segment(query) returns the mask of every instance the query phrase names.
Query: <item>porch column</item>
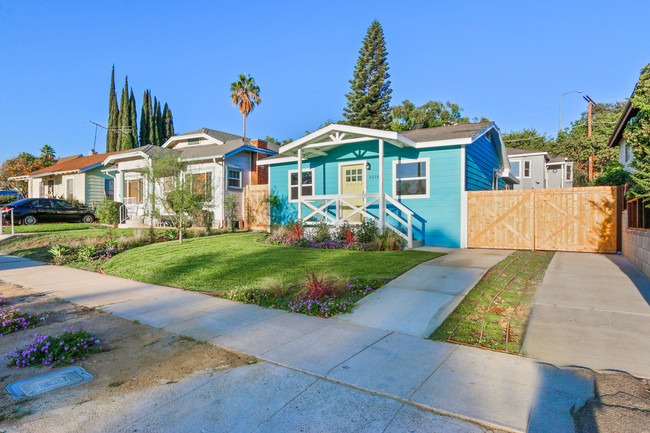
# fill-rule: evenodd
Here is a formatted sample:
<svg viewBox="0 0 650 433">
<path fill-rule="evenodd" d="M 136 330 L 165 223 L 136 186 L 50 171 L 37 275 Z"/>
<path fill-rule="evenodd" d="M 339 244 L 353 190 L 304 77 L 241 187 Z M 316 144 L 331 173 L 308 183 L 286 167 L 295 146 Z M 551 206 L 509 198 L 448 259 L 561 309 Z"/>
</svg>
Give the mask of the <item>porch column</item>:
<svg viewBox="0 0 650 433">
<path fill-rule="evenodd" d="M 301 203 L 302 195 L 302 148 L 298 148 L 298 153 L 298 196 L 297 194 L 298 200 L 298 219 L 302 222 L 302 201 Z"/>
<path fill-rule="evenodd" d="M 115 177 L 115 196 L 114 200 L 123 203 L 124 195 L 124 173 L 121 171 L 117 171 Z"/>
<path fill-rule="evenodd" d="M 384 140 L 380 138 L 379 143 L 379 228 L 383 229 L 385 226 L 385 209 L 384 186 Z"/>
</svg>

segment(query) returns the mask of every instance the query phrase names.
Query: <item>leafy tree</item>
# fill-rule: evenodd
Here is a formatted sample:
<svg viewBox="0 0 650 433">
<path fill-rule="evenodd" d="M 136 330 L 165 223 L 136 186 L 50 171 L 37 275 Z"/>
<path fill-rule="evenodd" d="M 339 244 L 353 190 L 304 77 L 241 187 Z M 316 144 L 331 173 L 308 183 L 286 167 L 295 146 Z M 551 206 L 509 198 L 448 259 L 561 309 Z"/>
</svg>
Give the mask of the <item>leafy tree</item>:
<svg viewBox="0 0 650 433">
<path fill-rule="evenodd" d="M 39 158 L 27 152 L 21 152 L 15 157 L 6 160 L 4 163 L 0 164 L 0 185 L 8 185 L 11 183 L 7 180 L 12 177 L 21 176 L 40 169 L 54 164 L 54 160 L 46 154 L 43 155 L 44 157 Z M 17 187 L 25 196 L 26 194 L 27 182 L 21 181 L 16 182 L 12 182 L 12 186 Z M 52 148 L 52 154 L 55 152 Z"/>
<path fill-rule="evenodd" d="M 293 140 L 292 138 L 284 139 L 285 140 L 280 140 L 270 136 L 266 136 L 264 139 L 267 143 L 281 146 L 292 142 Z"/>
<path fill-rule="evenodd" d="M 635 157 L 633 164 L 634 173 L 632 177 L 637 186 L 638 192 L 634 195 L 646 197 L 646 202 L 650 192 L 650 63 L 641 70 L 639 81 L 636 86 L 630 101 L 635 109 L 639 110 L 637 114 L 628 124 L 624 132 L 624 137 L 627 143 L 632 146 Z"/>
<path fill-rule="evenodd" d="M 386 46 L 382 27 L 379 22 L 375 20 L 371 24 L 363 41 L 358 60 L 354 71 L 353 78 L 350 82 L 352 90 L 346 95 L 348 102 L 342 113 L 350 125 L 380 129 L 387 129 L 390 123 L 389 106 L 392 92 L 389 79 Z"/>
<path fill-rule="evenodd" d="M 118 134 L 117 129 L 119 122 L 119 110 L 115 90 L 114 69 L 113 65 L 111 76 L 111 82 L 109 94 L 109 110 L 108 125 L 106 139 L 106 152 L 110 152 L 118 150 Z"/>
<path fill-rule="evenodd" d="M 624 166 L 617 161 L 611 161 L 592 182 L 596 186 L 622 186 L 630 184 L 632 181 L 632 177 L 631 173 L 625 170 Z"/>
<path fill-rule="evenodd" d="M 554 140 L 540 133 L 536 129 L 530 128 L 532 129 L 524 129 L 520 131 L 510 131 L 502 135 L 504 143 L 507 147 L 513 148 L 534 150 L 544 152 L 548 152 L 553 146 Z"/>
<path fill-rule="evenodd" d="M 233 82 L 231 85 L 231 95 L 232 104 L 237 106 L 243 116 L 243 135 L 245 138 L 246 132 L 246 117 L 254 110 L 255 106 L 261 104 L 260 89 L 258 85 L 256 85 L 254 78 L 249 75 L 240 74 L 237 81 Z"/>
<path fill-rule="evenodd" d="M 463 109 L 457 105 L 447 101 L 446 103 L 431 100 L 419 107 L 417 107 L 407 99 L 402 102 L 402 105 L 392 107 L 390 111 L 391 122 L 388 129 L 399 132 L 413 129 L 413 125 L 420 124 L 424 128 L 434 127 L 452 124 L 469 123 L 469 118 L 461 116 Z"/>
<path fill-rule="evenodd" d="M 224 199 L 224 211 L 226 219 L 230 222 L 231 230 L 233 233 L 235 230 L 235 226 L 234 222 L 237 221 L 238 213 L 238 199 L 234 194 L 230 193 Z"/>
</svg>

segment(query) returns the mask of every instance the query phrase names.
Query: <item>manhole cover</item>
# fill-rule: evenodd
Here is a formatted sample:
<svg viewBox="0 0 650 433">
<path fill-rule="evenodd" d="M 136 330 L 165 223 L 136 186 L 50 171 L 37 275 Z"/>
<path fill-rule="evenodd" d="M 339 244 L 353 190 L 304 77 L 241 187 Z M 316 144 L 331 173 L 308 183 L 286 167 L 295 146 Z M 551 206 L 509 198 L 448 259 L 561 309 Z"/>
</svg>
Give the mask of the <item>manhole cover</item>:
<svg viewBox="0 0 650 433">
<path fill-rule="evenodd" d="M 6 388 L 7 392 L 16 400 L 21 398 L 30 397 L 60 388 L 78 386 L 93 380 L 93 376 L 80 367 L 74 366 L 53 372 L 11 383 Z"/>
</svg>

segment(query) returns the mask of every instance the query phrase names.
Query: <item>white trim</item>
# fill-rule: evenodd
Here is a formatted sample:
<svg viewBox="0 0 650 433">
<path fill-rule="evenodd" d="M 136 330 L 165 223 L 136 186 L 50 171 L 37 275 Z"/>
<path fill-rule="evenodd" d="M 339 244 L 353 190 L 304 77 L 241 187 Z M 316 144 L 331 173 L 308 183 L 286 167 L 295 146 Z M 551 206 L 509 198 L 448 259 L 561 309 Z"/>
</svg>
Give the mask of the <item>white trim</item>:
<svg viewBox="0 0 650 433">
<path fill-rule="evenodd" d="M 431 176 L 430 169 L 430 156 L 425 158 L 410 159 L 392 160 L 392 197 L 396 199 L 409 199 L 426 198 L 430 198 L 430 180 Z M 397 179 L 396 174 L 396 165 L 404 163 L 415 163 L 418 162 L 425 162 L 426 166 L 426 174 L 425 178 L 426 182 L 426 194 L 408 195 L 401 195 L 397 194 L 396 187 L 396 183 Z M 403 178 L 404 180 L 415 179 L 421 179 L 421 177 L 416 177 L 412 178 Z"/>
<path fill-rule="evenodd" d="M 104 165 L 108 165 L 108 163 L 114 160 L 124 159 L 132 157 L 136 157 L 139 156 L 146 159 L 150 156 L 139 150 L 135 150 L 137 151 L 131 151 L 117 154 L 111 155 L 104 160 L 102 164 Z"/>
<path fill-rule="evenodd" d="M 440 140 L 424 142 L 418 142 L 414 147 L 419 149 L 421 148 L 442 147 L 460 145 L 462 146 L 470 144 L 474 141 L 471 137 L 466 137 L 468 138 L 450 139 Z"/>
<path fill-rule="evenodd" d="M 243 169 L 236 167 L 226 167 L 226 173 L 225 181 L 226 189 L 230 189 L 241 190 L 243 189 Z M 234 171 L 239 172 L 239 184 L 241 184 L 237 187 L 229 185 L 229 171 Z"/>
<path fill-rule="evenodd" d="M 291 187 L 292 189 L 291 180 L 291 173 L 298 173 L 298 168 L 293 170 L 288 170 L 288 202 L 293 203 L 297 203 L 299 199 L 291 199 Z M 308 169 L 303 168 L 302 171 L 303 175 L 306 172 L 311 172 L 312 176 L 312 195 L 301 196 L 304 197 L 311 197 L 315 195 L 315 168 L 306 168 Z M 300 178 L 298 179 L 299 183 L 297 186 L 302 191 L 302 186 Z M 271 185 L 270 178 L 269 179 L 269 185 Z"/>
<path fill-rule="evenodd" d="M 223 142 L 205 133 L 198 133 L 196 134 L 180 135 L 176 135 L 169 138 L 161 147 L 165 148 L 169 147 L 171 143 L 179 141 L 183 141 L 195 138 L 204 138 L 207 140 L 219 145 L 224 144 Z"/>
<path fill-rule="evenodd" d="M 466 189 L 466 151 L 465 147 L 461 147 L 461 151 L 460 184 L 460 248 L 467 248 L 468 220 L 468 195 Z"/>
<path fill-rule="evenodd" d="M 341 171 L 342 167 L 350 165 L 362 165 L 364 186 L 363 194 L 367 194 L 367 172 L 366 168 L 367 164 L 367 160 L 358 160 L 356 161 L 339 162 L 338 167 L 338 194 L 342 194 L 342 186 Z M 365 204 L 365 199 L 364 202 Z"/>
<path fill-rule="evenodd" d="M 531 178 L 532 170 L 532 161 L 529 159 L 525 159 L 527 160 L 522 160 L 521 174 L 521 178 Z M 526 163 L 527 162 L 529 167 L 528 170 L 528 174 L 526 177 L 525 173 L 525 169 Z"/>
<path fill-rule="evenodd" d="M 532 156 L 536 156 L 543 155 L 548 156 L 547 152 L 530 152 L 532 153 L 527 153 L 512 155 L 508 155 L 509 158 L 515 158 Z"/>
<path fill-rule="evenodd" d="M 288 157 L 269 159 L 270 158 L 265 158 L 257 161 L 257 165 L 267 165 L 283 163 L 292 162 L 297 162 L 297 157 L 291 156 L 286 156 Z"/>
</svg>

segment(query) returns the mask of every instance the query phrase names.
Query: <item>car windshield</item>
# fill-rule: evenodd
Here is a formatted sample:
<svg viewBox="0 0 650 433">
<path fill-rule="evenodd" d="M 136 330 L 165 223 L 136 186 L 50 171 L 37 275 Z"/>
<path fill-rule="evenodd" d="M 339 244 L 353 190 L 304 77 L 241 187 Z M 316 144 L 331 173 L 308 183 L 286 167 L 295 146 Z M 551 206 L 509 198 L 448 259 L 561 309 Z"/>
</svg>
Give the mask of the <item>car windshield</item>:
<svg viewBox="0 0 650 433">
<path fill-rule="evenodd" d="M 32 201 L 31 199 L 23 199 L 13 202 L 7 204 L 7 206 L 20 206 L 24 204 L 26 204 Z"/>
</svg>

